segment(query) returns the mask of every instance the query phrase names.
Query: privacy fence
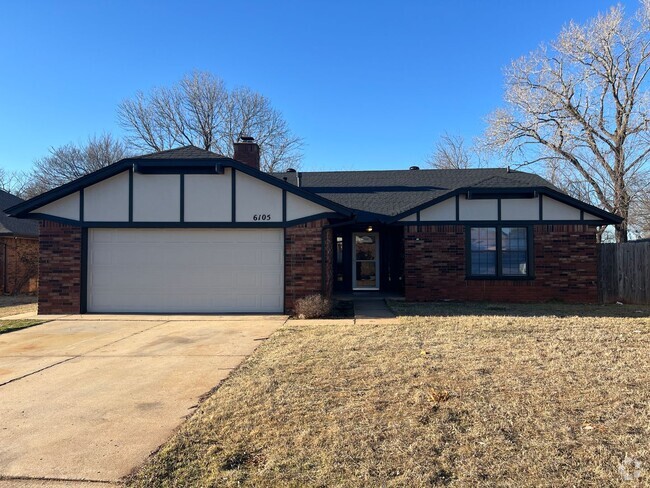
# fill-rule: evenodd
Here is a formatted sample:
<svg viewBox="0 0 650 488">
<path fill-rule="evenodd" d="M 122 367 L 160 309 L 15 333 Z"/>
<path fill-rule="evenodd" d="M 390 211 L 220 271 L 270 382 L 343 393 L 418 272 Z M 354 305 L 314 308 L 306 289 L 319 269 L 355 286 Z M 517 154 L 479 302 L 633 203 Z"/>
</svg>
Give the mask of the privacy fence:
<svg viewBox="0 0 650 488">
<path fill-rule="evenodd" d="M 600 244 L 599 257 L 599 295 L 602 302 L 608 303 L 619 301 L 624 303 L 645 304 L 650 304 L 650 241 L 635 241 L 637 242 Z"/>
</svg>

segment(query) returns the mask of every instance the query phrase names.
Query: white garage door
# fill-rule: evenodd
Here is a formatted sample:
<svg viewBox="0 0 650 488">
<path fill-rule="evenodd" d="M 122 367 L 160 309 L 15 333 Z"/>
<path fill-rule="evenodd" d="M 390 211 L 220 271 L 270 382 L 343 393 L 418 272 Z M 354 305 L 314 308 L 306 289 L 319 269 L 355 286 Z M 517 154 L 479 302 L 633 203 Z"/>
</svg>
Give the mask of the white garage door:
<svg viewBox="0 0 650 488">
<path fill-rule="evenodd" d="M 89 312 L 211 313 L 234 312 L 283 312 L 283 231 L 279 229 L 89 229 L 88 241 L 87 307 Z"/>
</svg>

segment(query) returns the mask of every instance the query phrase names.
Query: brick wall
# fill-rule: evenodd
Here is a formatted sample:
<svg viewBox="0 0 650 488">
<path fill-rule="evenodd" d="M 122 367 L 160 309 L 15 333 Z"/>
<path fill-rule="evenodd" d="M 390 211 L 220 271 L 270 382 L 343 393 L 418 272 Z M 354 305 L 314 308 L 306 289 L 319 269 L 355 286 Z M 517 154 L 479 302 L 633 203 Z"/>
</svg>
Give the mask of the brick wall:
<svg viewBox="0 0 650 488">
<path fill-rule="evenodd" d="M 81 281 L 81 267 L 82 251 L 81 247 L 82 233 L 81 228 L 47 221 L 40 221 L 40 248 L 38 310 L 40 314 L 61 314 L 80 313 Z"/>
<path fill-rule="evenodd" d="M 327 220 L 319 220 L 288 228 L 285 232 L 285 311 L 292 310 L 295 300 L 313 294 L 331 294 L 332 278 L 332 269 L 331 262 L 326 269 L 326 275 L 323 277 L 323 254 L 327 262 L 330 262 L 332 254 L 331 245 L 331 239 L 325 238 L 326 247 L 323 251 L 323 226 L 327 224 Z M 329 230 L 325 230 L 326 236 L 330 235 Z"/>
<path fill-rule="evenodd" d="M 39 242 L 37 237 L 12 237 L 0 237 L 0 284 L 4 293 L 15 294 L 28 293 L 36 293 L 38 286 L 38 276 Z"/>
<path fill-rule="evenodd" d="M 535 225 L 533 231 L 535 280 L 467 280 L 465 265 L 465 227 L 461 225 L 438 225 L 434 226 L 405 226 L 405 296 L 407 300 L 420 301 L 449 299 L 475 301 L 536 302 L 554 300 L 572 302 L 597 303 L 597 246 L 595 236 L 595 228 L 583 225 Z"/>
</svg>

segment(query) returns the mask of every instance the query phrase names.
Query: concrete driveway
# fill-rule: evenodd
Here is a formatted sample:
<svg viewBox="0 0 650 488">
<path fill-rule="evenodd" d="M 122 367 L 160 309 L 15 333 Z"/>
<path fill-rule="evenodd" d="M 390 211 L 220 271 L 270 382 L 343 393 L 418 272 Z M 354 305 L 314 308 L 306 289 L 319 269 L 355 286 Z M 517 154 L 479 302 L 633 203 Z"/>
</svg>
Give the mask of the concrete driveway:
<svg viewBox="0 0 650 488">
<path fill-rule="evenodd" d="M 287 319 L 283 316 L 196 316 L 69 316 L 38 326 L 0 336 L 0 486 L 69 486 L 75 481 L 116 482 L 145 460 L 147 456 L 166 440 L 186 417 L 193 412 L 202 396 L 218 384 Z"/>
</svg>

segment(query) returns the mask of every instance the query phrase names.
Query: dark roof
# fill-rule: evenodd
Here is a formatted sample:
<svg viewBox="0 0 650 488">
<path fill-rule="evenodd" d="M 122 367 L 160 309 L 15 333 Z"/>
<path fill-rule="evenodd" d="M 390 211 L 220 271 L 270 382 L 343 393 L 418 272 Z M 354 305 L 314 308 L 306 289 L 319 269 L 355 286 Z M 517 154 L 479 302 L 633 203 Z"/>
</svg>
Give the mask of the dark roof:
<svg viewBox="0 0 650 488">
<path fill-rule="evenodd" d="M 39 230 L 38 221 L 19 219 L 11 217 L 3 212 L 0 212 L 0 235 L 10 235 L 34 237 L 39 235 Z M 0 190 L 0 209 L 4 209 L 19 204 L 24 200 L 7 192 Z"/>
<path fill-rule="evenodd" d="M 455 194 L 476 189 L 481 192 L 497 191 L 502 192 L 523 190 L 541 192 L 566 203 L 573 205 L 613 223 L 622 221 L 619 217 L 568 196 L 538 175 L 505 169 L 399 170 L 318 172 L 293 172 L 265 174 L 230 158 L 192 146 L 185 147 L 124 159 L 36 197 L 22 204 L 4 204 L 11 215 L 25 217 L 32 211 L 50 202 L 123 171 L 133 164 L 170 168 L 188 164 L 194 167 L 214 167 L 215 160 L 220 160 L 218 164 L 236 169 L 326 207 L 345 216 L 354 216 L 358 221 L 375 220 L 391 222 Z M 299 186 L 297 180 L 299 174 L 301 180 Z"/>
<path fill-rule="evenodd" d="M 215 164 L 236 169 L 289 192 L 328 208 L 334 212 L 346 216 L 352 216 L 352 211 L 334 202 L 324 198 L 314 193 L 277 179 L 270 175 L 253 168 L 240 161 L 192 146 L 182 147 L 137 157 L 126 158 L 37 196 L 25 202 L 21 201 L 14 205 L 3 207 L 10 215 L 20 217 L 29 217 L 29 213 L 40 207 L 126 170 L 134 164 L 144 167 L 172 168 L 189 167 L 215 170 Z"/>
<path fill-rule="evenodd" d="M 346 171 L 328 172 L 300 172 L 300 187 L 352 209 L 368 213 L 394 217 L 433 200 L 462 189 L 478 188 L 493 189 L 497 188 L 522 189 L 543 187 L 558 191 L 552 184 L 538 175 L 517 171 L 508 171 L 504 169 L 429 169 L 425 170 Z M 297 185 L 298 173 L 276 173 L 273 175 Z"/>
<path fill-rule="evenodd" d="M 223 159 L 225 156 L 206 150 L 191 145 L 182 147 L 163 151 L 130 158 L 128 159 Z"/>
</svg>

